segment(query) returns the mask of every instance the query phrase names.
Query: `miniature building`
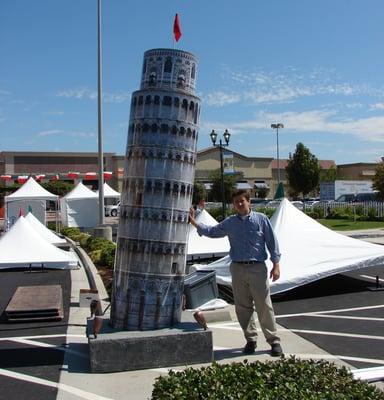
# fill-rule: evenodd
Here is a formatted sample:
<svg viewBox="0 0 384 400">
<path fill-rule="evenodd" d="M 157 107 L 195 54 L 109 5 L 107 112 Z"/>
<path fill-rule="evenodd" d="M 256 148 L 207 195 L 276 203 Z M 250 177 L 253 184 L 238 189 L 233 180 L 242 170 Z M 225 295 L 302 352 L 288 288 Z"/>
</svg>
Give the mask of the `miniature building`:
<svg viewBox="0 0 384 400">
<path fill-rule="evenodd" d="M 200 100 L 195 94 L 197 60 L 192 54 L 181 50 L 155 49 L 145 52 L 140 90 L 134 92 L 132 96 L 118 234 L 111 316 L 112 327 L 127 330 L 149 330 L 169 327 L 180 320 L 184 273 L 186 260 L 186 240 L 188 228 L 188 214 L 192 196 L 200 109 Z"/>
</svg>

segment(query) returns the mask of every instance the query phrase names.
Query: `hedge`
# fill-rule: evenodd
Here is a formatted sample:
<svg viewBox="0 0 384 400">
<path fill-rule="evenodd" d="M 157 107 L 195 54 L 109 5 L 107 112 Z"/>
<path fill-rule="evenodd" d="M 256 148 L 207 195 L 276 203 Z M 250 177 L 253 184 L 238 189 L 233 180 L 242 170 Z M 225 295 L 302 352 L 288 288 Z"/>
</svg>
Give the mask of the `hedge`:
<svg viewBox="0 0 384 400">
<path fill-rule="evenodd" d="M 152 400 L 201 400 L 232 400 L 236 399 L 255 400 L 384 400 L 384 392 L 364 381 L 354 379 L 350 371 L 345 367 L 339 367 L 332 363 L 322 360 L 300 360 L 292 356 L 274 361 L 263 362 L 257 361 L 249 364 L 247 360 L 241 363 L 223 364 L 212 363 L 212 365 L 198 369 L 188 368 L 180 372 L 170 371 L 168 375 L 158 377 L 155 382 L 152 394 Z"/>
</svg>

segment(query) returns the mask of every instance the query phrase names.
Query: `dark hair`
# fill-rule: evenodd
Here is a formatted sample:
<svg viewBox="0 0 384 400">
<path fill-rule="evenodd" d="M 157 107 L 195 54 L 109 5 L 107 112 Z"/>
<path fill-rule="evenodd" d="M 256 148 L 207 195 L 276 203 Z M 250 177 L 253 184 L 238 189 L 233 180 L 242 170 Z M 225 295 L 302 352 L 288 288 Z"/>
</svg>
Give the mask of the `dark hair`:
<svg viewBox="0 0 384 400">
<path fill-rule="evenodd" d="M 240 189 L 233 192 L 232 197 L 232 201 L 233 201 L 235 197 L 240 196 L 244 196 L 249 203 L 250 199 L 250 195 L 248 191 L 243 189 Z"/>
</svg>

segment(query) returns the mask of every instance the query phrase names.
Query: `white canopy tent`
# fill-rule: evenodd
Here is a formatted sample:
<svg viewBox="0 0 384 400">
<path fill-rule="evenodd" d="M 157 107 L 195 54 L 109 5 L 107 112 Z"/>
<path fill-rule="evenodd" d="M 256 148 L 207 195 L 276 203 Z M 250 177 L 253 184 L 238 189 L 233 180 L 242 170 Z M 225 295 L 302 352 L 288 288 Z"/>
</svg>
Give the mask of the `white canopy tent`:
<svg viewBox="0 0 384 400">
<path fill-rule="evenodd" d="M 228 253 L 230 248 L 228 239 L 227 237 L 215 239 L 210 238 L 201 236 L 197 233 L 197 229 L 190 223 L 189 227 L 188 246 L 187 259 L 190 260 L 201 258 L 216 257 L 220 257 Z M 204 208 L 196 218 L 197 222 L 206 224 L 207 225 L 217 225 L 218 223 Z"/>
<path fill-rule="evenodd" d="M 115 190 L 105 182 L 103 186 L 104 192 L 104 198 L 120 198 L 121 196 L 121 194 Z M 98 197 L 99 194 L 99 191 L 97 189 L 96 193 Z"/>
<path fill-rule="evenodd" d="M 384 246 L 363 241 L 340 234 L 325 227 L 292 205 L 287 199 L 283 199 L 280 205 L 272 217 L 271 222 L 277 236 L 282 254 L 280 262 L 281 275 L 279 280 L 271 283 L 271 294 L 277 294 L 331 275 L 373 266 L 379 266 L 384 264 Z M 225 285 L 231 285 L 231 278 L 229 270 L 230 256 L 225 257 L 206 266 L 193 265 L 197 269 L 206 269 L 216 270 L 217 283 Z M 269 270 L 272 266 L 268 259 L 267 263 Z"/>
<path fill-rule="evenodd" d="M 6 230 L 15 223 L 20 214 L 25 215 L 29 212 L 32 212 L 39 221 L 45 225 L 46 221 L 46 201 L 49 200 L 57 202 L 58 196 L 51 193 L 45 189 L 31 177 L 16 191 L 5 197 L 5 208 Z"/>
<path fill-rule="evenodd" d="M 62 198 L 60 199 L 61 219 L 63 225 L 69 227 L 93 227 L 97 225 L 98 221 L 98 195 L 94 192 L 86 187 L 82 182 L 79 182 L 72 191 Z"/>
<path fill-rule="evenodd" d="M 18 268 L 39 267 L 61 269 L 74 268 L 78 266 L 78 261 L 74 253 L 59 249 L 44 239 L 31 225 L 22 215 L 13 226 L 0 239 L 0 269 L 11 268 Z"/>
<path fill-rule="evenodd" d="M 63 238 L 61 238 L 52 231 L 49 229 L 44 225 L 30 212 L 29 212 L 25 218 L 26 221 L 32 226 L 35 231 L 47 241 L 53 245 L 57 245 L 62 244 L 68 242 Z"/>
</svg>

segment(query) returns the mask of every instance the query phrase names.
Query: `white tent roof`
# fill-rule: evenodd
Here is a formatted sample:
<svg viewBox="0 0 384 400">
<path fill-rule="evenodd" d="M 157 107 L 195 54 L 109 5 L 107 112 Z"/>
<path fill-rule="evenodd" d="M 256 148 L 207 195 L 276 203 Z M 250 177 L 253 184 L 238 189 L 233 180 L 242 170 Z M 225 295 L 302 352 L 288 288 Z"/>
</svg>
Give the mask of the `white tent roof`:
<svg viewBox="0 0 384 400">
<path fill-rule="evenodd" d="M 280 262 L 281 277 L 270 285 L 272 294 L 286 291 L 322 278 L 336 274 L 372 266 L 384 265 L 384 246 L 363 241 L 340 234 L 325 227 L 292 205 L 287 199 L 284 199 L 272 217 L 271 222 L 277 236 L 282 254 Z M 227 256 L 202 268 L 207 269 L 215 269 L 218 283 L 230 285 L 231 281 L 229 270 L 230 258 Z M 272 266 L 270 261 L 267 261 L 268 267 Z"/>
<path fill-rule="evenodd" d="M 59 268 L 61 269 L 75 267 L 78 262 L 74 253 L 62 250 L 49 243 L 35 231 L 31 225 L 26 221 L 24 217 L 20 217 L 10 230 L 3 235 L 0 239 L 0 269 L 5 268 L 25 267 L 34 266 L 40 266 L 44 262 L 44 267 L 51 268 Z"/>
<path fill-rule="evenodd" d="M 65 199 L 73 200 L 77 199 L 96 198 L 98 197 L 98 195 L 90 189 L 87 187 L 81 182 L 79 182 L 72 190 L 63 197 Z"/>
<path fill-rule="evenodd" d="M 104 192 L 104 198 L 120 198 L 121 194 L 120 193 L 116 191 L 105 182 L 103 186 Z M 96 194 L 99 195 L 99 191 L 96 191 Z"/>
<path fill-rule="evenodd" d="M 61 238 L 49 229 L 43 224 L 30 212 L 29 212 L 25 218 L 25 219 L 45 240 L 52 244 L 55 244 L 66 243 L 66 240 L 63 238 Z"/>
<path fill-rule="evenodd" d="M 58 196 L 51 193 L 45 189 L 31 177 L 18 189 L 18 190 L 8 196 L 5 197 L 5 202 L 9 201 L 29 199 L 54 200 L 56 200 Z"/>
<path fill-rule="evenodd" d="M 218 257 L 225 254 L 228 254 L 230 246 L 229 247 L 229 242 L 227 237 L 222 238 L 214 239 L 199 235 L 196 228 L 191 224 L 189 226 L 188 249 L 188 258 L 207 257 L 215 256 Z M 217 225 L 218 223 L 204 208 L 196 218 L 197 222 L 206 224 L 207 225 Z"/>
</svg>

